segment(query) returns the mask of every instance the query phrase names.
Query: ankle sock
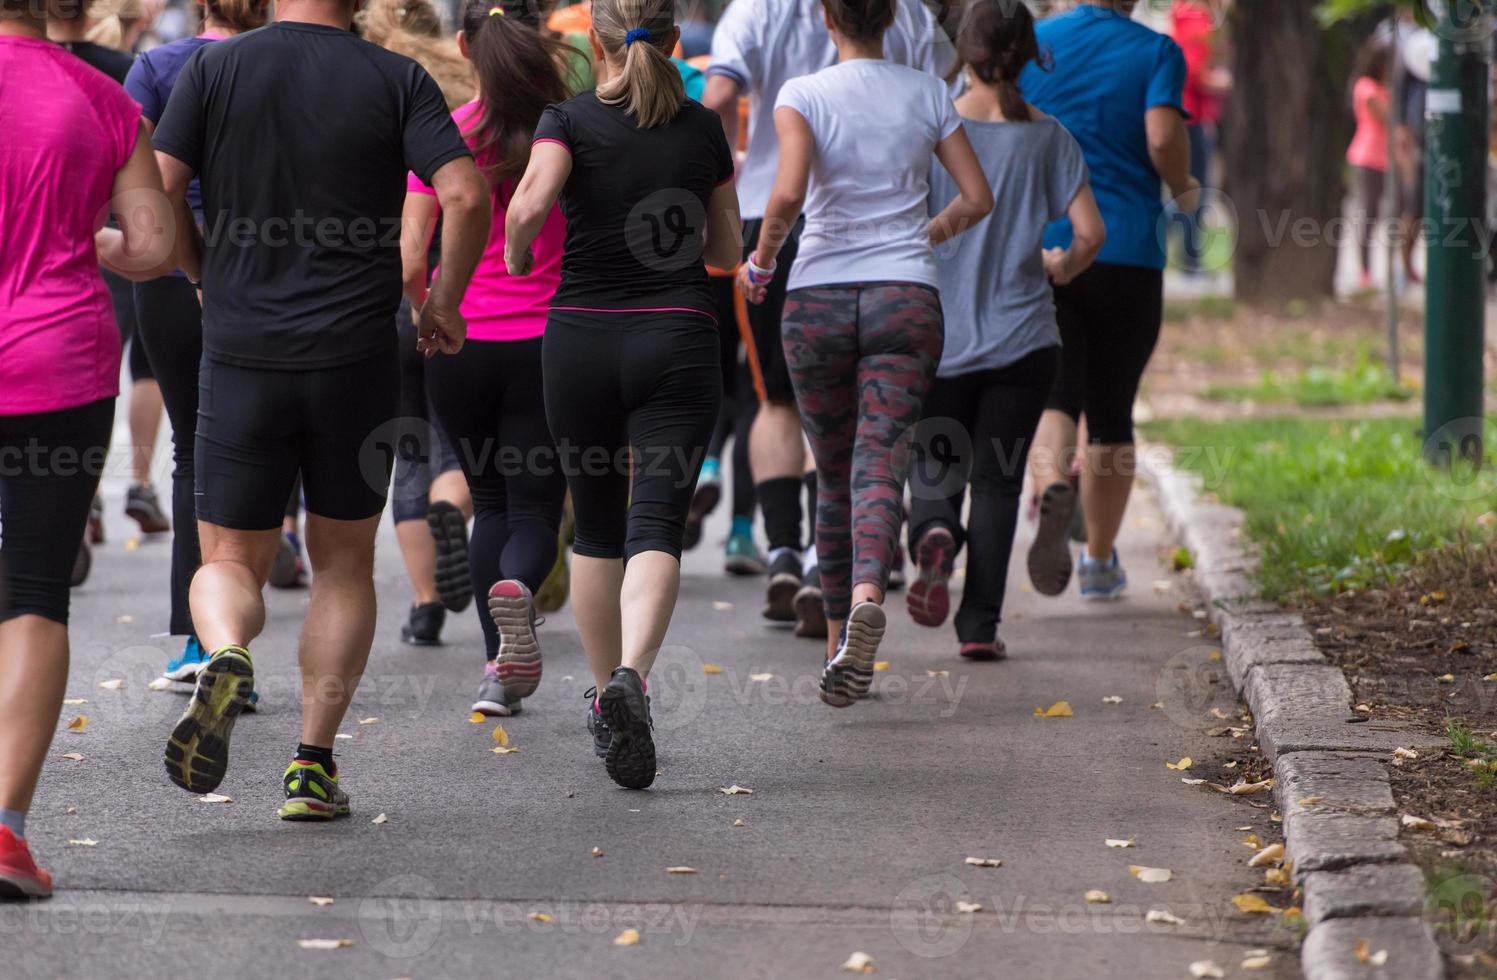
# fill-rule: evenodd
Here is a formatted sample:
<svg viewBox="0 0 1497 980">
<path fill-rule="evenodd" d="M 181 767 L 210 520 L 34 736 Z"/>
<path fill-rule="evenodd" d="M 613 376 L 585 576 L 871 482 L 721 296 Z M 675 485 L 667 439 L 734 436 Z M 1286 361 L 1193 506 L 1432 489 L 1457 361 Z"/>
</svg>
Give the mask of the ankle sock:
<svg viewBox="0 0 1497 980">
<path fill-rule="evenodd" d="M 24 841 L 25 835 L 27 813 L 23 811 L 0 808 L 0 826 L 10 829 L 16 838 Z"/>
<path fill-rule="evenodd" d="M 793 476 L 768 480 L 757 484 L 756 491 L 764 516 L 769 548 L 788 548 L 799 552 L 801 548 L 802 516 L 801 502 L 802 480 Z"/>
<path fill-rule="evenodd" d="M 752 517 L 736 516 L 732 518 L 731 535 L 735 537 L 741 536 L 746 537 L 752 537 L 754 521 Z"/>
<path fill-rule="evenodd" d="M 299 761 L 310 763 L 320 764 L 330 777 L 336 774 L 336 764 L 333 757 L 333 749 L 299 743 L 295 758 Z"/>
</svg>

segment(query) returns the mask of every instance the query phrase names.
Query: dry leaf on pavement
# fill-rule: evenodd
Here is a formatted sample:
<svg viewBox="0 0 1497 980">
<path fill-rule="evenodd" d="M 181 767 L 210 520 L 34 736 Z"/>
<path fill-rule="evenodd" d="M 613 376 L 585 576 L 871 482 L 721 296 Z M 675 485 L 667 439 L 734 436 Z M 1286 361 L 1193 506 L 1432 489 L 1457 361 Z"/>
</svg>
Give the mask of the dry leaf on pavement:
<svg viewBox="0 0 1497 980">
<path fill-rule="evenodd" d="M 1255 951 L 1250 952 L 1241 962 L 1240 967 L 1245 970 L 1258 970 L 1267 968 L 1272 962 L 1272 957 L 1265 952 Z"/>
<path fill-rule="evenodd" d="M 486 716 L 480 712 L 475 711 L 470 714 L 469 718 L 470 724 L 481 724 L 486 720 Z"/>
<path fill-rule="evenodd" d="M 1220 980 L 1225 977 L 1225 973 L 1219 965 L 1209 959 L 1191 963 L 1189 969 L 1191 976 L 1197 980 Z"/>
<path fill-rule="evenodd" d="M 77 762 L 84 761 L 84 756 L 79 753 L 74 753 L 73 752 L 62 754 L 61 758 Z"/>
<path fill-rule="evenodd" d="M 982 904 L 974 903 L 958 900 L 955 904 L 955 911 L 960 914 L 974 914 L 983 910 Z"/>
<path fill-rule="evenodd" d="M 1056 718 L 1064 718 L 1073 717 L 1073 712 L 1071 706 L 1068 701 L 1057 701 L 1047 709 L 1035 707 L 1034 712 L 1035 717 Z"/>
<path fill-rule="evenodd" d="M 1186 920 L 1174 915 L 1167 910 L 1159 909 L 1150 909 L 1145 916 L 1145 921 L 1149 923 L 1154 923 L 1172 925 L 1184 925 Z"/>
<path fill-rule="evenodd" d="M 359 719 L 358 724 L 362 726 L 375 724 L 379 720 L 378 717 L 368 717 L 370 718 Z"/>
<path fill-rule="evenodd" d="M 336 950 L 351 947 L 355 944 L 352 939 L 302 939 L 296 941 L 299 948 L 306 950 Z"/>
<path fill-rule="evenodd" d="M 1257 867 L 1277 865 L 1283 861 L 1285 853 L 1284 845 L 1280 843 L 1274 843 L 1259 850 L 1248 862 L 1249 867 Z"/>
<path fill-rule="evenodd" d="M 389 818 L 385 813 L 381 813 L 371 820 L 371 824 L 376 825 L 381 825 L 387 823 Z"/>
<path fill-rule="evenodd" d="M 732 611 L 735 607 L 733 602 L 718 600 L 712 602 L 712 608 L 717 611 Z"/>
<path fill-rule="evenodd" d="M 507 746 L 510 740 L 509 736 L 501 724 L 497 724 L 492 733 L 492 737 L 494 742 L 501 746 Z"/>
<path fill-rule="evenodd" d="M 688 866 L 673 866 L 666 869 L 666 874 L 693 875 L 698 874 L 698 869 Z"/>
<path fill-rule="evenodd" d="M 207 793 L 197 798 L 199 802 L 214 804 L 224 804 L 234 802 L 231 798 L 225 795 L 214 793 Z"/>
<path fill-rule="evenodd" d="M 703 674 L 716 675 L 723 673 L 723 667 L 713 664 L 703 664 Z"/>
<path fill-rule="evenodd" d="M 1144 866 L 1130 865 L 1128 871 L 1141 881 L 1147 883 L 1161 883 L 1170 881 L 1173 873 L 1168 869 Z"/>
<path fill-rule="evenodd" d="M 1251 893 L 1244 893 L 1232 896 L 1232 902 L 1238 911 L 1248 914 L 1271 914 L 1281 911 L 1269 905 L 1261 896 Z"/>
<path fill-rule="evenodd" d="M 110 679 L 102 682 L 98 685 L 100 689 L 109 690 L 118 690 L 122 688 L 124 684 L 123 679 Z"/>
<path fill-rule="evenodd" d="M 1087 891 L 1084 896 L 1084 900 L 1088 903 L 1095 904 L 1106 904 L 1111 902 L 1111 899 L 1107 892 L 1099 889 L 1093 889 Z"/>
<path fill-rule="evenodd" d="M 517 753 L 521 750 L 517 747 L 508 747 L 500 745 L 502 746 L 497 746 L 490 750 L 491 753 L 496 754 L 510 754 Z"/>
<path fill-rule="evenodd" d="M 628 928 L 623 931 L 613 939 L 613 944 L 617 946 L 632 946 L 637 945 L 640 941 L 640 934 L 638 930 L 634 928 Z"/>
<path fill-rule="evenodd" d="M 766 682 L 773 679 L 774 674 L 769 672 L 764 673 L 759 673 L 751 674 L 749 678 L 751 681 L 758 682 Z"/>
<path fill-rule="evenodd" d="M 724 795 L 752 795 L 754 790 L 734 784 L 725 788 L 719 788 L 719 792 Z"/>
<path fill-rule="evenodd" d="M 1280 886 L 1288 886 L 1290 883 L 1290 875 L 1288 870 L 1282 867 L 1273 867 L 1265 869 L 1265 883 L 1269 885 Z"/>
<path fill-rule="evenodd" d="M 741 819 L 735 819 L 732 826 L 737 827 L 742 827 L 746 826 L 745 822 Z"/>
<path fill-rule="evenodd" d="M 845 971 L 856 972 L 865 974 L 874 972 L 874 961 L 869 954 L 859 951 L 851 954 L 847 960 L 842 964 L 841 969 Z"/>
<path fill-rule="evenodd" d="M 1204 784 L 1207 781 L 1203 778 L 1188 778 L 1182 777 L 1181 782 L 1187 785 L 1195 786 Z"/>
<path fill-rule="evenodd" d="M 1002 863 L 1001 859 L 985 858 L 967 856 L 964 863 L 971 866 L 994 868 L 1000 867 Z"/>
<path fill-rule="evenodd" d="M 595 858 L 604 856 L 604 851 L 600 847 L 594 846 L 591 851 L 591 856 Z"/>
<path fill-rule="evenodd" d="M 1250 783 L 1241 779 L 1230 787 L 1226 787 L 1221 791 L 1234 795 L 1252 795 L 1273 789 L 1274 781 L 1272 777 L 1261 781 Z"/>
<path fill-rule="evenodd" d="M 1124 700 L 1119 696 L 1111 695 L 1102 697 L 1102 703 L 1107 704 L 1120 704 Z"/>
<path fill-rule="evenodd" d="M 88 838 L 83 839 L 77 839 L 69 840 L 68 845 L 73 846 L 92 847 L 97 846 L 98 841 Z"/>
<path fill-rule="evenodd" d="M 1194 761 L 1188 755 L 1175 762 L 1166 762 L 1165 764 L 1168 769 L 1179 771 L 1188 770 Z"/>
<path fill-rule="evenodd" d="M 1400 821 L 1402 826 L 1413 830 L 1430 831 L 1436 829 L 1435 823 L 1429 819 L 1408 814 L 1401 814 Z"/>
<path fill-rule="evenodd" d="M 173 689 L 174 683 L 171 679 L 164 677 L 157 677 L 148 682 L 147 687 L 149 690 L 157 692 L 169 690 Z"/>
<path fill-rule="evenodd" d="M 529 921 L 541 924 L 548 924 L 555 921 L 554 917 L 548 914 L 540 912 L 530 912 L 527 917 Z"/>
<path fill-rule="evenodd" d="M 308 901 L 318 907 L 327 907 L 333 905 L 335 900 L 331 897 L 309 896 Z"/>
<path fill-rule="evenodd" d="M 82 698 L 67 698 L 62 702 L 66 706 L 75 706 L 89 703 L 88 699 Z"/>
<path fill-rule="evenodd" d="M 85 715 L 80 715 L 73 718 L 67 725 L 67 730 L 76 733 L 82 733 L 86 731 L 89 723 L 89 718 Z"/>
<path fill-rule="evenodd" d="M 1132 839 L 1105 839 L 1105 845 L 1110 848 L 1128 848 L 1135 847 L 1137 843 Z"/>
<path fill-rule="evenodd" d="M 874 665 L 874 671 L 886 671 L 890 669 L 891 665 L 891 661 L 876 661 Z"/>
</svg>

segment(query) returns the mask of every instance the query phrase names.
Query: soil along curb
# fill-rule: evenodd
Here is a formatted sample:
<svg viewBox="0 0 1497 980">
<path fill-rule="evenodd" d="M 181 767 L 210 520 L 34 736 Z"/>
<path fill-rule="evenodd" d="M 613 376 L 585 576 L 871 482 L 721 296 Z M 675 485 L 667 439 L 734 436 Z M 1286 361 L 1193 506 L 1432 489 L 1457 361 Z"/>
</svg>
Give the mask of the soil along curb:
<svg viewBox="0 0 1497 980">
<path fill-rule="evenodd" d="M 1341 671 L 1324 659 L 1300 616 L 1258 599 L 1253 577 L 1257 564 L 1245 535 L 1241 511 L 1204 499 L 1198 478 L 1174 469 L 1169 450 L 1152 444 L 1139 452 L 1140 473 L 1153 489 L 1172 532 L 1193 555 L 1194 581 L 1209 604 L 1210 616 L 1221 632 L 1223 659 L 1234 686 L 1251 707 L 1258 744 L 1274 767 L 1274 791 L 1283 819 L 1286 852 L 1310 930 L 1302 946 L 1301 965 L 1308 980 L 1397 977 L 1401 980 L 1438 980 L 1445 976 L 1442 957 L 1423 915 L 1426 900 L 1423 878 L 1398 841 L 1399 821 L 1384 764 L 1398 747 L 1438 746 L 1438 739 L 1402 724 L 1370 721 L 1354 714 L 1351 691 Z"/>
</svg>

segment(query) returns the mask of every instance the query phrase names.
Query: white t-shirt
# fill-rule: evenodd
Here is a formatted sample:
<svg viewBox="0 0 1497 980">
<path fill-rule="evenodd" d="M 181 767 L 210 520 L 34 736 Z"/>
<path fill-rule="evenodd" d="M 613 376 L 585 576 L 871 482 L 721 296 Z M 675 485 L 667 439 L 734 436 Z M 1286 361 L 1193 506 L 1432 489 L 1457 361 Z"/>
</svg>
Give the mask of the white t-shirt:
<svg viewBox="0 0 1497 980">
<path fill-rule="evenodd" d="M 935 147 L 962 126 L 945 83 L 933 76 L 884 60 L 857 59 L 790 81 L 781 89 L 777 106 L 791 108 L 807 119 L 816 142 L 805 211 L 806 223 L 789 281 L 789 289 L 842 284 L 891 281 L 938 285 L 938 270 L 929 239 L 929 181 Z"/>
<path fill-rule="evenodd" d="M 737 188 L 744 219 L 763 218 L 777 169 L 778 153 L 772 114 L 781 88 L 790 79 L 807 75 L 837 63 L 837 52 L 826 27 L 821 0 L 732 0 L 715 30 L 708 75 L 721 74 L 734 80 L 749 97 L 748 150 L 738 174 Z M 898 0 L 894 22 L 884 38 L 886 59 L 944 78 L 955 64 L 954 48 L 928 8 L 919 0 Z M 960 75 L 953 84 L 953 96 L 960 94 Z"/>
</svg>

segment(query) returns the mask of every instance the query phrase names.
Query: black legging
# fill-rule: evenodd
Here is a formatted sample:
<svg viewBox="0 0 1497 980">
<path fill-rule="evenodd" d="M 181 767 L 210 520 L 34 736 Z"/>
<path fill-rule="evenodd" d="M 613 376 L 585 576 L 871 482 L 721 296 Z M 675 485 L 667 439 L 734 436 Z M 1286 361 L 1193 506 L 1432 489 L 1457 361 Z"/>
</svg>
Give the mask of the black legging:
<svg viewBox="0 0 1497 980">
<path fill-rule="evenodd" d="M 91 506 L 107 457 L 114 416 L 115 398 L 109 397 L 83 406 L 52 412 L 0 417 L 0 517 L 5 532 L 0 537 L 0 623 L 24 615 L 36 615 L 64 625 L 68 623 L 71 577 Z"/>
<path fill-rule="evenodd" d="M 470 565 L 475 595 L 485 598 L 496 581 L 516 579 L 537 592 L 556 561 L 559 529 L 567 483 L 558 465 L 546 419 L 542 380 L 542 338 L 504 342 L 469 340 L 456 356 L 438 356 L 426 362 L 426 390 L 438 420 L 452 442 L 472 493 L 475 517 L 470 545 Z M 499 655 L 499 636 L 484 602 L 478 602 L 478 611 L 490 661 Z"/>
<path fill-rule="evenodd" d="M 733 517 L 752 518 L 756 500 L 749 460 L 749 434 L 758 409 L 758 401 L 749 367 L 739 358 L 742 336 L 738 323 L 737 298 L 733 277 L 715 277 L 711 281 L 719 327 L 720 364 L 723 380 L 723 398 L 718 420 L 708 447 L 708 456 L 719 458 L 729 438 L 733 439 L 732 461 L 733 477 L 731 509 Z"/>
<path fill-rule="evenodd" d="M 960 642 L 992 643 L 1001 619 L 1009 562 L 1017 527 L 1027 453 L 1061 364 L 1060 348 L 1052 347 L 1032 353 L 1010 366 L 948 378 L 937 378 L 925 402 L 920 443 L 925 452 L 911 466 L 910 544 L 912 552 L 923 533 L 937 525 L 951 532 L 958 546 L 967 545 L 966 578 L 955 625 Z M 964 531 L 961 516 L 966 485 L 952 487 L 952 474 L 967 474 L 973 496 L 968 525 Z M 935 441 L 945 436 L 949 452 L 936 452 Z M 950 438 L 945 431 L 950 426 L 970 439 Z"/>
<path fill-rule="evenodd" d="M 722 388 L 718 332 L 711 318 L 694 312 L 583 312 L 554 310 L 550 315 L 544 346 L 545 408 L 573 497 L 576 520 L 575 554 L 585 557 L 626 560 L 646 551 L 662 551 L 679 559 L 689 504 L 720 407 Z"/>
<path fill-rule="evenodd" d="M 172 490 L 173 535 L 170 632 L 175 635 L 194 634 L 189 601 L 190 582 L 201 563 L 194 494 L 194 452 L 199 402 L 199 372 L 202 355 L 202 329 L 201 310 L 194 286 L 184 277 L 166 277 L 134 285 L 134 299 L 138 322 L 135 345 L 144 349 L 154 371 L 172 429 L 173 453 Z"/>
</svg>

